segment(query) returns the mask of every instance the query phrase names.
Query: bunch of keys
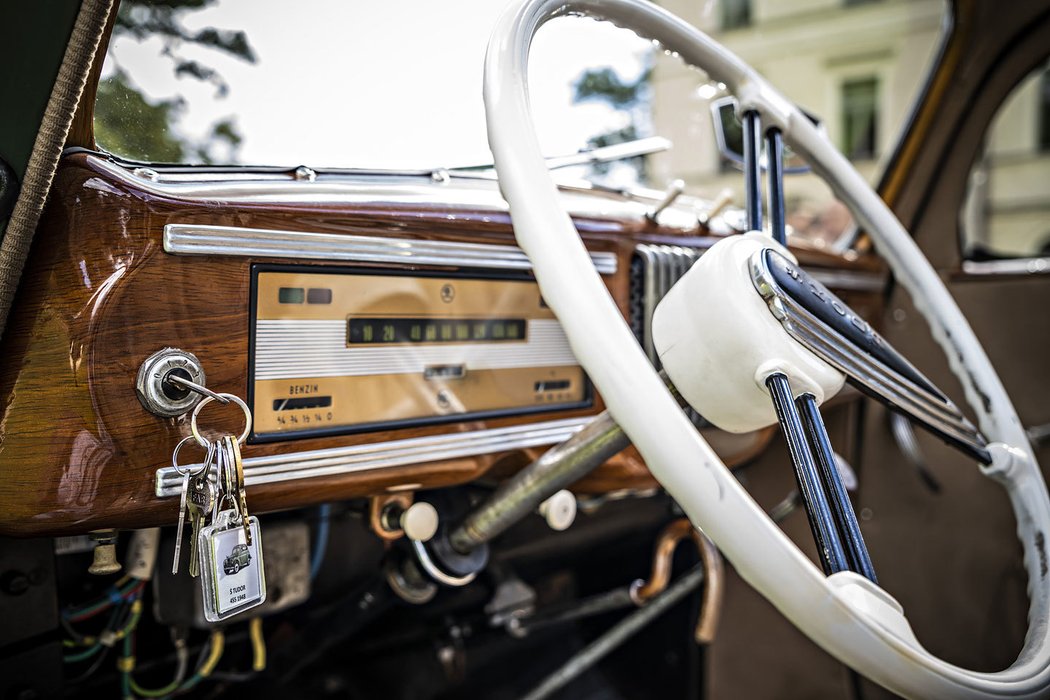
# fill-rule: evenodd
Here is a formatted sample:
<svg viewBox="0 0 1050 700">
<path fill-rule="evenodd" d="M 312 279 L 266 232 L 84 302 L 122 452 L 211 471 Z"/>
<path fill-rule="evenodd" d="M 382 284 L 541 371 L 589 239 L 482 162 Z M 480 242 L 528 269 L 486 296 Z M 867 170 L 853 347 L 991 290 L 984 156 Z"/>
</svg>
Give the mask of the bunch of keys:
<svg viewBox="0 0 1050 700">
<path fill-rule="evenodd" d="M 208 452 L 202 467 L 195 471 L 178 469 L 183 478 L 182 503 L 173 572 L 177 569 L 184 518 L 189 513 L 192 531 L 190 575 L 201 579 L 204 616 L 210 622 L 220 621 L 264 602 L 266 598 L 266 591 L 261 538 L 258 520 L 248 512 L 240 447 L 251 431 L 251 415 L 247 405 L 239 398 L 231 394 L 206 395 L 196 406 L 191 416 L 191 436 L 179 443 L 179 447 L 189 440 L 194 440 Z M 204 406 L 214 400 L 236 403 L 244 413 L 246 424 L 240 436 L 225 435 L 213 441 L 202 438 L 198 426 L 198 415 Z M 211 482 L 213 472 L 215 481 L 214 492 Z M 172 460 L 177 458 L 178 446 Z M 210 515 L 211 523 L 205 524 Z"/>
<path fill-rule="evenodd" d="M 205 460 L 196 470 L 178 465 L 178 457 L 181 449 L 186 443 L 194 440 L 194 436 L 188 436 L 178 443 L 173 453 L 172 460 L 173 467 L 183 478 L 180 496 L 179 514 L 172 568 L 172 574 L 178 574 L 185 522 L 188 513 L 191 524 L 191 544 L 189 568 L 190 575 L 195 578 L 199 575 L 198 549 L 199 545 L 199 534 L 212 508 L 214 497 L 213 487 L 210 481 L 209 476 L 216 452 L 214 443 L 208 443 Z"/>
</svg>

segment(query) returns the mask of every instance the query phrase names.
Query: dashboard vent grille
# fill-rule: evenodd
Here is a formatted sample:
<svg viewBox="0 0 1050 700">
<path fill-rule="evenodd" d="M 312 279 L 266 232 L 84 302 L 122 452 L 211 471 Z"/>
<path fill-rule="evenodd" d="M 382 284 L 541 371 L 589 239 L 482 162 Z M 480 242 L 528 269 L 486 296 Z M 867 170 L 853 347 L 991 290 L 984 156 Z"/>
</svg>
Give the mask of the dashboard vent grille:
<svg viewBox="0 0 1050 700">
<path fill-rule="evenodd" d="M 641 244 L 636 247 L 630 266 L 630 325 L 636 337 L 655 367 L 660 367 L 651 334 L 652 316 L 658 303 L 676 282 L 686 273 L 702 253 L 696 249 L 677 246 Z"/>
</svg>

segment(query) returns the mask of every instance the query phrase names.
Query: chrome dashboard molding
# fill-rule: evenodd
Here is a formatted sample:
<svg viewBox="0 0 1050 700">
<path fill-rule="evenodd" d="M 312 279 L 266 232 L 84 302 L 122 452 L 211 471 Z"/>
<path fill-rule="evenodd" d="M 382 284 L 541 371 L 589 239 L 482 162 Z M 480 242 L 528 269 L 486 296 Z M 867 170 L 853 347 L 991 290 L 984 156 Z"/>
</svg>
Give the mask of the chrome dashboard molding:
<svg viewBox="0 0 1050 700">
<path fill-rule="evenodd" d="M 968 275 L 981 276 L 1033 275 L 1044 274 L 1050 274 L 1050 257 L 1027 257 L 1012 259 L 978 261 L 972 260 L 964 260 L 961 265 L 962 272 Z"/>
<path fill-rule="evenodd" d="M 364 208 L 398 206 L 426 207 L 435 216 L 448 220 L 479 218 L 484 222 L 507 215 L 508 209 L 492 173 L 470 173 L 447 171 L 452 177 L 433 177 L 437 171 L 373 171 L 351 170 L 315 171 L 315 179 L 296 178 L 293 168 L 152 166 L 144 170 L 140 164 L 118 163 L 94 153 L 87 153 L 87 161 L 92 167 L 117 181 L 130 184 L 134 193 L 187 202 L 205 203 L 300 204 L 351 205 Z M 592 219 L 602 227 L 644 223 L 646 214 L 663 193 L 645 189 L 625 190 L 606 188 L 582 180 L 558 183 L 558 188 L 572 217 Z M 683 197 L 661 215 L 660 227 L 676 229 L 684 233 L 697 233 L 697 213 L 710 208 L 710 203 L 691 197 Z"/>
<path fill-rule="evenodd" d="M 457 459 L 516 449 L 522 449 L 558 443 L 570 437 L 591 421 L 591 416 L 580 417 L 466 432 L 428 436 L 326 449 L 247 458 L 243 460 L 245 483 L 250 486 L 340 475 L 438 461 Z M 179 496 L 182 480 L 173 467 L 164 467 L 155 471 L 155 495 L 160 498 Z M 202 465 L 196 464 L 189 469 L 199 469 Z"/>
<path fill-rule="evenodd" d="M 768 266 L 764 248 L 753 255 L 750 262 L 751 277 L 756 289 L 766 302 L 772 314 L 793 338 L 826 362 L 845 374 L 852 383 L 866 393 L 879 399 L 942 435 L 979 459 L 988 458 L 987 443 L 978 430 L 951 401 L 936 395 L 865 352 L 852 348 L 848 341 L 797 303 L 777 282 Z"/>
<path fill-rule="evenodd" d="M 163 233 L 163 247 L 166 253 L 177 255 L 222 256 L 345 261 L 385 264 L 395 263 L 428 266 L 449 266 L 512 270 L 532 270 L 532 265 L 524 251 L 515 246 L 383 237 L 191 224 L 166 224 Z M 618 265 L 616 254 L 611 252 L 591 252 L 591 257 L 597 272 L 608 275 L 615 274 Z"/>
</svg>

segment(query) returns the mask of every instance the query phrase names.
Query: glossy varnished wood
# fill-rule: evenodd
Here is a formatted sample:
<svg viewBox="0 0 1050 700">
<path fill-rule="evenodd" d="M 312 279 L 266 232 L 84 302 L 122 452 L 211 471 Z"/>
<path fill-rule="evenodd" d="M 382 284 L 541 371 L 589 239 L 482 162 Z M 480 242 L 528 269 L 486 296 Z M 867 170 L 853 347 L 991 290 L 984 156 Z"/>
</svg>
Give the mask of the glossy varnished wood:
<svg viewBox="0 0 1050 700">
<path fill-rule="evenodd" d="M 209 387 L 243 396 L 247 394 L 250 258 L 180 257 L 164 253 L 160 236 L 166 223 L 191 223 L 513 244 L 507 213 L 463 210 L 450 219 L 449 208 L 382 204 L 187 201 L 157 195 L 101 169 L 91 156 L 79 154 L 63 160 L 0 349 L 4 359 L 0 377 L 0 534 L 28 535 L 79 532 L 106 527 L 135 527 L 174 523 L 178 500 L 153 497 L 155 469 L 169 463 L 173 446 L 190 431 L 186 418 L 160 419 L 145 411 L 135 396 L 134 379 L 141 361 L 160 348 L 175 346 L 197 354 L 207 372 Z M 430 488 L 476 480 L 505 455 L 493 455 L 251 487 L 248 502 L 256 513 L 409 488 Z M 620 257 L 618 272 L 605 278 L 622 311 L 627 312 L 630 254 L 639 239 L 710 246 L 712 237 L 687 238 L 647 223 L 612 217 L 576 221 L 591 250 L 616 252 Z M 244 446 L 245 457 L 295 452 L 569 417 L 601 410 L 600 400 L 595 409 L 507 419 Z M 580 485 L 585 491 L 647 487 L 655 484 L 637 454 L 629 450 Z M 234 409 L 208 410 L 208 427 L 232 431 L 240 429 L 240 413 Z M 803 257 L 818 264 L 844 266 L 840 259 L 813 251 Z M 735 461 L 753 455 L 757 444 L 748 443 L 723 456 Z"/>
</svg>

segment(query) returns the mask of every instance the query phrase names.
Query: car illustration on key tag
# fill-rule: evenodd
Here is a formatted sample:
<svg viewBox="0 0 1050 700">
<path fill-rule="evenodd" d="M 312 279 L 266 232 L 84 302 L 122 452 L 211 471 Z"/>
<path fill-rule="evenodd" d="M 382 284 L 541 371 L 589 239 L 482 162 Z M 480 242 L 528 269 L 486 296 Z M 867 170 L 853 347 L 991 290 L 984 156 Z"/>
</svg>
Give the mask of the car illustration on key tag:
<svg viewBox="0 0 1050 700">
<path fill-rule="evenodd" d="M 226 557 L 223 562 L 223 569 L 226 575 L 232 575 L 237 574 L 240 570 L 249 566 L 251 562 L 251 556 L 247 544 L 239 544 L 234 547 L 229 556 Z"/>
</svg>

